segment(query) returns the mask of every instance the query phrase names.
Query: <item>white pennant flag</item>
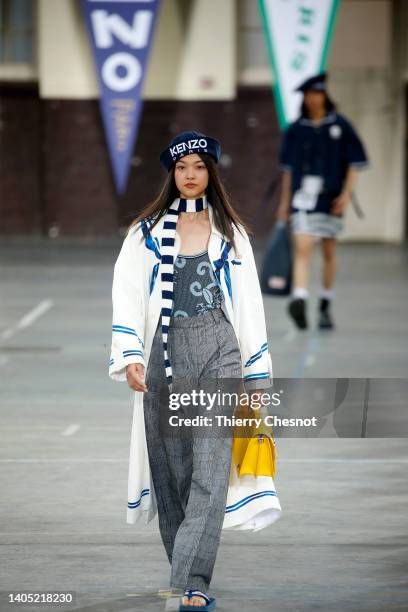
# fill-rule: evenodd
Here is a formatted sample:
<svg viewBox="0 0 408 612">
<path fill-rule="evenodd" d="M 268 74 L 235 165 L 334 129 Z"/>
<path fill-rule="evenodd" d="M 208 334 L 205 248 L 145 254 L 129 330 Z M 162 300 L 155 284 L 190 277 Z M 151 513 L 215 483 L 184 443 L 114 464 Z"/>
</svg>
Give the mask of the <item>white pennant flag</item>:
<svg viewBox="0 0 408 612">
<path fill-rule="evenodd" d="M 299 116 L 302 94 L 294 91 L 304 80 L 325 70 L 338 7 L 340 0 L 259 0 L 263 25 L 268 47 L 269 56 L 274 75 L 274 89 L 279 121 L 282 129 Z"/>
</svg>

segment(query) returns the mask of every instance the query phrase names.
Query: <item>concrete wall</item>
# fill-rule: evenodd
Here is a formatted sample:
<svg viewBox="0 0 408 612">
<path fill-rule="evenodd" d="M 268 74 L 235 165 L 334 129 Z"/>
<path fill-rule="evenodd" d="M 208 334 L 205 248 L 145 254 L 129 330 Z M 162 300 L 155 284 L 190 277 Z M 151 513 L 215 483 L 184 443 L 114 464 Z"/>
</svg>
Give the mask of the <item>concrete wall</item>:
<svg viewBox="0 0 408 612">
<path fill-rule="evenodd" d="M 181 100 L 232 99 L 235 95 L 235 61 L 236 57 L 235 38 L 235 0 L 162 0 L 160 12 L 144 88 L 143 97 L 147 99 L 177 99 Z M 91 51 L 80 6 L 78 0 L 39 0 L 39 69 L 40 93 L 43 98 L 87 99 L 98 97 L 98 91 Z"/>
<path fill-rule="evenodd" d="M 352 120 L 364 140 L 370 159 L 370 167 L 361 173 L 356 192 L 365 215 L 365 219 L 359 220 L 351 208 L 346 219 L 346 230 L 343 240 L 352 239 L 399 241 L 404 237 L 405 203 L 404 186 L 405 174 L 404 169 L 405 111 L 403 103 L 403 87 L 395 83 L 393 59 L 393 23 L 392 2 L 385 0 L 347 0 L 341 4 L 328 67 L 331 75 L 330 84 L 332 95 L 339 103 L 339 109 Z"/>
</svg>

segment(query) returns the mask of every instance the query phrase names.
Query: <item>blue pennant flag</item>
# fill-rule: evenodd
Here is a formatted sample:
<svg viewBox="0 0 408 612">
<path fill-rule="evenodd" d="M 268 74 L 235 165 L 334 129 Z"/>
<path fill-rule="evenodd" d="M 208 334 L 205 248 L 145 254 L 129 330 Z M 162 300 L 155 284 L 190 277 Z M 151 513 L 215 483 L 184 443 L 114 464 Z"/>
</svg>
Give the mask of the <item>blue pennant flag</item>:
<svg viewBox="0 0 408 612">
<path fill-rule="evenodd" d="M 117 192 L 121 194 L 125 193 L 130 167 L 130 161 L 133 153 L 139 125 L 142 107 L 141 93 L 154 31 L 160 0 L 81 0 L 87 26 L 92 44 L 100 90 L 100 104 L 109 151 Z"/>
</svg>

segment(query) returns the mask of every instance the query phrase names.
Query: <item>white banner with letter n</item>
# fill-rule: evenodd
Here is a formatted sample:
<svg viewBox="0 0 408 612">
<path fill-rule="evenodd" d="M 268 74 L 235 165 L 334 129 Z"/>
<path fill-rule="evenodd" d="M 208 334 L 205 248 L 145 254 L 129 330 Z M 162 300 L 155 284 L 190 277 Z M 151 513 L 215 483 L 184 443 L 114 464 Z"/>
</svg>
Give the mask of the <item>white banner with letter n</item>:
<svg viewBox="0 0 408 612">
<path fill-rule="evenodd" d="M 279 121 L 282 129 L 298 117 L 302 95 L 294 91 L 304 80 L 325 70 L 330 45 L 339 4 L 339 0 L 259 0 L 263 27 L 267 42 L 269 57 L 274 75 L 274 91 Z"/>
</svg>

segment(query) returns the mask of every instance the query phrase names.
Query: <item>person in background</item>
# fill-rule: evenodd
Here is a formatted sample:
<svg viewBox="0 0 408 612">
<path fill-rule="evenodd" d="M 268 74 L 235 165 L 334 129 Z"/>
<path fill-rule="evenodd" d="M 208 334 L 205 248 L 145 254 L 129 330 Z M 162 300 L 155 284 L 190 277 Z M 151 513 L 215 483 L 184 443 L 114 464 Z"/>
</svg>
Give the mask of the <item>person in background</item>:
<svg viewBox="0 0 408 612">
<path fill-rule="evenodd" d="M 336 268 L 336 237 L 343 228 L 343 218 L 355 184 L 358 170 L 368 165 L 368 160 L 364 147 L 357 133 L 347 118 L 338 113 L 326 90 L 327 73 L 321 73 L 306 80 L 296 89 L 304 94 L 300 117 L 287 128 L 284 134 L 280 155 L 280 166 L 282 170 L 282 187 L 277 219 L 290 220 L 294 243 L 293 291 L 288 307 L 288 312 L 298 329 L 308 329 L 307 305 L 309 294 L 308 288 L 311 256 L 316 238 L 320 238 L 323 259 L 322 282 L 320 293 L 318 327 L 323 330 L 335 327 L 330 306 L 334 296 L 334 284 Z"/>
</svg>

